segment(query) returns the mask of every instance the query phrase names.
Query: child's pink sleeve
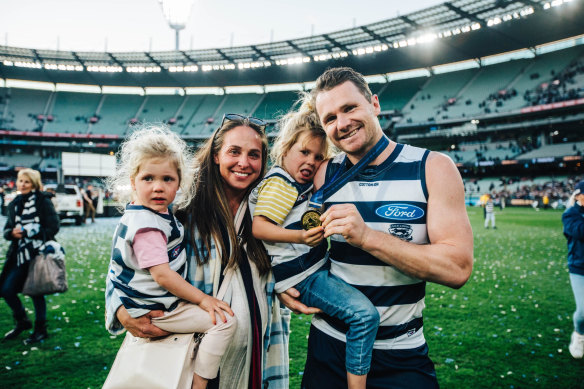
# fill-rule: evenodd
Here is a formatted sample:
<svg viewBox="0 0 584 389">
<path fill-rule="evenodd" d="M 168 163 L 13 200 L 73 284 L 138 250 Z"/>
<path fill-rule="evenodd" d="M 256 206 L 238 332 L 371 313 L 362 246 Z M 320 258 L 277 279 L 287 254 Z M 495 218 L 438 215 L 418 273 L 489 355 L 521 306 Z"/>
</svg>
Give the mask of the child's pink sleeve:
<svg viewBox="0 0 584 389">
<path fill-rule="evenodd" d="M 134 237 L 133 244 L 132 246 L 139 265 L 142 269 L 169 262 L 167 251 L 167 240 L 165 235 L 159 230 L 146 228 L 138 231 Z"/>
</svg>

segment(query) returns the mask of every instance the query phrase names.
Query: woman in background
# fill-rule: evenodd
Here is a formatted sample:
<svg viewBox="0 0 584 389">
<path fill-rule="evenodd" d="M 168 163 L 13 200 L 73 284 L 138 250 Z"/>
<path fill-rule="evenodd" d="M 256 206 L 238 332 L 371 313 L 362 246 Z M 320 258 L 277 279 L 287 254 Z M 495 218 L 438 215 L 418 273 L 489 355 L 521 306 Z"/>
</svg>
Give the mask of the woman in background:
<svg viewBox="0 0 584 389">
<path fill-rule="evenodd" d="M 31 169 L 24 169 L 18 172 L 16 186 L 20 194 L 9 204 L 6 224 L 4 228 L 4 238 L 11 242 L 7 253 L 7 258 L 0 277 L 0 296 L 4 298 L 11 309 L 17 326 L 3 336 L 5 340 L 15 339 L 22 332 L 33 327 L 26 314 L 25 309 L 18 296 L 22 289 L 27 275 L 30 262 L 37 254 L 40 246 L 48 240 L 53 240 L 60 227 L 59 220 L 50 197 L 42 191 L 41 175 L 38 171 Z M 48 337 L 46 323 L 46 303 L 43 295 L 31 297 L 34 305 L 36 318 L 33 334 L 25 340 L 25 344 L 36 343 Z"/>
<path fill-rule="evenodd" d="M 573 315 L 574 329 L 569 347 L 569 351 L 574 358 L 581 359 L 584 355 L 584 180 L 577 184 L 568 204 L 568 207 L 562 216 L 563 230 L 568 242 L 568 264 L 570 280 L 576 303 L 576 310 Z"/>
</svg>

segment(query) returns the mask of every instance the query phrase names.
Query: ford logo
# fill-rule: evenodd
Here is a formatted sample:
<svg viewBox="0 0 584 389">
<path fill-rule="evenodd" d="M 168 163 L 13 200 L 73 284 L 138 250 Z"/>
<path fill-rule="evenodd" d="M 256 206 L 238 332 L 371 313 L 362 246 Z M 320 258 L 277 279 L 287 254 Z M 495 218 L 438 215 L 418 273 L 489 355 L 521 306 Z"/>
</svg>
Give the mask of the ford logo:
<svg viewBox="0 0 584 389">
<path fill-rule="evenodd" d="M 375 210 L 375 213 L 379 216 L 383 218 L 397 220 L 413 220 L 418 219 L 424 216 L 424 211 L 419 207 L 413 205 L 405 204 L 392 204 L 390 205 L 385 205 L 380 207 Z"/>
</svg>

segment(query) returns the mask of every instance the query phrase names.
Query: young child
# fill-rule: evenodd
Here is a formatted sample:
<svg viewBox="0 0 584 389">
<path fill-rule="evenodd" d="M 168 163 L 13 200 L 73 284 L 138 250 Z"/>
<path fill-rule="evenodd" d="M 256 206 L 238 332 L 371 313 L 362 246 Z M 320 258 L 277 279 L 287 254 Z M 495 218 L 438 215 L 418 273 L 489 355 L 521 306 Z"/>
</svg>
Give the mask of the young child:
<svg viewBox="0 0 584 389">
<path fill-rule="evenodd" d="M 309 96 L 305 96 L 299 109 L 284 116 L 280 123 L 280 132 L 272 149 L 274 165 L 250 196 L 250 208 L 253 213 L 253 236 L 263 240 L 271 258 L 276 292 L 281 293 L 292 287 L 300 291 L 300 301 L 308 306 L 320 308 L 323 312 L 338 319 L 348 326 L 346 348 L 346 365 L 349 388 L 365 388 L 366 376 L 370 367 L 372 349 L 379 324 L 379 313 L 369 299 L 359 291 L 335 276 L 329 273 L 326 259 L 327 243 L 323 242 L 324 232 L 322 225 L 303 231 L 300 221 L 308 203 L 313 187 L 312 181 L 323 160 L 329 156 L 329 147 L 326 135 L 311 107 Z"/>
<path fill-rule="evenodd" d="M 236 321 L 228 304 L 204 293 L 185 280 L 187 269 L 183 227 L 168 208 L 172 203 L 178 209 L 184 208 L 192 200 L 194 175 L 192 156 L 185 142 L 174 133 L 162 126 L 152 126 L 136 131 L 122 145 L 119 155 L 120 159 L 114 176 L 108 184 L 121 203 L 131 201 L 127 206 L 114 234 L 108 275 L 125 308 L 132 317 L 139 317 L 153 310 L 165 310 L 165 316 L 151 319 L 154 325 L 169 332 L 180 333 L 204 332 L 196 357 L 193 388 L 206 388 L 208 380 L 217 377 L 221 357 L 227 348 L 236 329 Z M 181 195 L 176 197 L 180 187 Z"/>
</svg>

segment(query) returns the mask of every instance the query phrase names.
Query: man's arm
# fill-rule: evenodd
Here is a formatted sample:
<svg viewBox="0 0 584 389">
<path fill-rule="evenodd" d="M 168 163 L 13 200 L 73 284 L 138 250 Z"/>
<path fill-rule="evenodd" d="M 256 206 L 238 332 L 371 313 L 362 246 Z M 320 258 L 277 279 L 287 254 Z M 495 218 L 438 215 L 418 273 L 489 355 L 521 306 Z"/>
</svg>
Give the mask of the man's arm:
<svg viewBox="0 0 584 389">
<path fill-rule="evenodd" d="M 387 233 L 369 229 L 353 204 L 337 204 L 328 209 L 321 217 L 325 231 L 325 237 L 335 234 L 341 234 L 347 242 L 366 251 L 382 261 L 394 266 L 403 272 L 415 278 L 433 282 L 454 288 L 458 288 L 465 284 L 471 273 L 473 261 L 473 240 L 472 231 L 465 206 L 463 184 L 459 173 L 452 160 L 443 154 L 431 152 L 426 163 L 426 179 L 429 196 L 427 207 L 427 225 L 430 244 L 419 245 L 404 241 Z"/>
</svg>

